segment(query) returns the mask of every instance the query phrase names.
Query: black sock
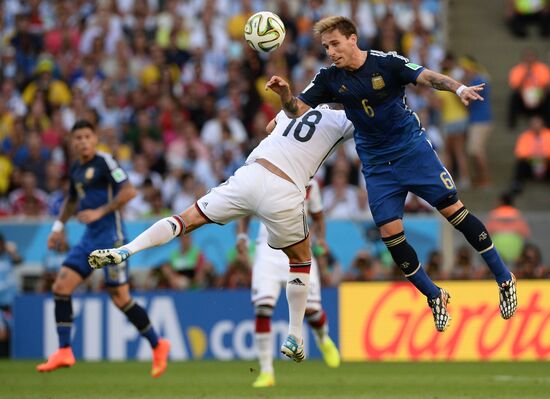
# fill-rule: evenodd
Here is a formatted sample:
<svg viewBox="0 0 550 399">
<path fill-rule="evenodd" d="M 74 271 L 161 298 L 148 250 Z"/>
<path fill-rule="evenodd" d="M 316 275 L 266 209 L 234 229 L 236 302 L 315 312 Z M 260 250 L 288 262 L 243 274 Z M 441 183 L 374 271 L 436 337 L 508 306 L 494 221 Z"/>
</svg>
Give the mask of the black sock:
<svg viewBox="0 0 550 399">
<path fill-rule="evenodd" d="M 158 337 L 155 330 L 151 324 L 148 316 L 145 310 L 132 299 L 122 310 L 126 315 L 128 319 L 136 328 L 140 333 L 143 336 L 150 342 L 152 348 L 156 347 L 158 343 Z"/>
<path fill-rule="evenodd" d="M 490 236 L 484 224 L 478 218 L 472 215 L 464 206 L 452 215 L 447 218 L 452 225 L 463 234 L 468 242 L 479 252 L 494 275 L 497 282 L 501 284 L 511 278 L 510 272 L 505 265 L 498 252 L 494 246 Z"/>
<path fill-rule="evenodd" d="M 419 262 L 415 251 L 406 240 L 404 233 L 404 231 L 395 235 L 387 237 L 383 237 L 382 240 L 390 252 L 394 261 L 403 272 L 406 278 L 417 287 L 417 289 L 429 298 L 434 298 L 440 295 L 440 290 L 425 272 Z"/>
<path fill-rule="evenodd" d="M 54 295 L 55 309 L 55 317 L 59 343 L 59 347 L 62 348 L 69 347 L 71 343 L 71 333 L 73 317 L 72 310 L 72 296 Z"/>
</svg>

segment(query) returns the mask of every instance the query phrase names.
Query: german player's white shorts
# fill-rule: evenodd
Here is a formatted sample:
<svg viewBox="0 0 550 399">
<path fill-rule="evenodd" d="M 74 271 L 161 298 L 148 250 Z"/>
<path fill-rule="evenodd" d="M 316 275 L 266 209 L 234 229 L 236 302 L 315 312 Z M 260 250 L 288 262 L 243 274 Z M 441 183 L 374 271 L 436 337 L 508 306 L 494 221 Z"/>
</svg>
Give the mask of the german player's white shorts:
<svg viewBox="0 0 550 399">
<path fill-rule="evenodd" d="M 249 215 L 256 215 L 266 226 L 268 233 L 268 244 L 274 248 L 284 248 L 304 240 L 308 234 L 308 227 L 305 214 L 304 203 L 304 196 L 296 185 L 276 175 L 257 163 L 251 163 L 240 168 L 224 183 L 214 188 L 197 201 L 196 205 L 201 213 L 210 221 L 219 224 L 225 224 L 232 220 Z"/>
<path fill-rule="evenodd" d="M 255 306 L 266 305 L 274 307 L 279 297 L 281 290 L 285 288 L 289 272 L 289 262 L 288 258 L 283 251 L 271 248 L 265 243 L 261 243 L 256 246 L 256 252 L 253 266 L 252 277 L 252 301 Z M 318 266 L 314 257 L 312 261 L 310 272 L 309 288 L 306 308 L 317 311 L 321 309 L 321 287 Z"/>
</svg>

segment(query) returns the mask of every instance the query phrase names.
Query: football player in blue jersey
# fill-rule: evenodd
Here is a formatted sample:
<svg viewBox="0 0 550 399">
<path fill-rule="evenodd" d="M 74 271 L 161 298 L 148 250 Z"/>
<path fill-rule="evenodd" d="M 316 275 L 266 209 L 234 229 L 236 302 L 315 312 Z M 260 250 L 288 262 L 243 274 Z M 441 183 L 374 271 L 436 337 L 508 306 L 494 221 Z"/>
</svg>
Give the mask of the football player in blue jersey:
<svg viewBox="0 0 550 399">
<path fill-rule="evenodd" d="M 454 182 L 434 151 L 417 116 L 407 105 L 405 99 L 405 87 L 408 83 L 425 85 L 440 90 L 455 92 L 466 106 L 472 101 L 482 101 L 483 84 L 467 87 L 449 77 L 413 63 L 406 58 L 393 52 L 386 53 L 373 50 L 363 51 L 358 46 L 357 28 L 349 18 L 334 16 L 319 20 L 313 29 L 319 35 L 326 53 L 333 63 L 329 68 L 322 68 L 298 97 L 293 96 L 289 85 L 282 77 L 274 76 L 265 85 L 279 95 L 285 111 L 289 117 L 298 117 L 318 104 L 334 102 L 343 104 L 347 116 L 355 127 L 354 137 L 369 195 L 369 204 L 382 238 L 396 263 L 407 277 L 427 298 L 438 331 L 444 331 L 451 320 L 447 308 L 450 297 L 446 291 L 433 283 L 420 264 L 416 252 L 406 241 L 402 220 L 405 198 L 409 191 L 423 198 L 438 210 L 466 239 L 481 255 L 494 275 L 499 288 L 499 304 L 501 315 L 505 320 L 513 316 L 517 307 L 516 280 L 499 256 L 483 223 L 468 210 L 459 199 Z"/>
<path fill-rule="evenodd" d="M 54 222 L 47 244 L 49 248 L 56 248 L 64 239 L 64 223 L 73 215 L 87 227 L 79 243 L 72 247 L 60 270 L 52 288 L 55 304 L 55 316 L 59 341 L 59 349 L 49 357 L 47 361 L 37 366 L 37 370 L 43 372 L 71 366 L 76 362 L 71 347 L 72 307 L 71 296 L 74 291 L 93 271 L 87 260 L 89 252 L 98 247 L 120 245 L 125 241 L 120 209 L 136 195 L 136 191 L 129 181 L 125 172 L 111 155 L 95 150 L 98 139 L 91 122 L 82 120 L 75 123 L 71 131 L 71 138 L 78 158 L 70 169 L 70 191 L 62 206 L 58 220 Z M 153 364 L 151 375 L 158 378 L 166 368 L 170 345 L 169 341 L 158 337 L 145 310 L 131 297 L 129 289 L 127 262 L 104 268 L 105 283 L 114 304 L 126 315 L 128 319 L 150 343 L 153 350 Z"/>
</svg>

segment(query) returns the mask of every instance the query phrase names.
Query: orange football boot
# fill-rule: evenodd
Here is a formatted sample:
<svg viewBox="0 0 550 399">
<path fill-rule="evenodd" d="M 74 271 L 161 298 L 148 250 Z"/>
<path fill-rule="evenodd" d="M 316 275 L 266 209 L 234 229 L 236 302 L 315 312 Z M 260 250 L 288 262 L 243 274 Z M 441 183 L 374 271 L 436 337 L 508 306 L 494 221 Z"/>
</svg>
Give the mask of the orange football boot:
<svg viewBox="0 0 550 399">
<path fill-rule="evenodd" d="M 67 347 L 59 349 L 51 355 L 49 357 L 47 361 L 43 363 L 36 366 L 36 370 L 40 372 L 46 372 L 53 371 L 59 368 L 64 367 L 72 367 L 75 363 L 75 359 L 71 347 Z"/>
<path fill-rule="evenodd" d="M 158 344 L 153 350 L 153 363 L 151 373 L 152 378 L 156 378 L 162 375 L 166 369 L 167 365 L 168 357 L 170 349 L 170 341 L 166 339 L 158 339 Z"/>
</svg>

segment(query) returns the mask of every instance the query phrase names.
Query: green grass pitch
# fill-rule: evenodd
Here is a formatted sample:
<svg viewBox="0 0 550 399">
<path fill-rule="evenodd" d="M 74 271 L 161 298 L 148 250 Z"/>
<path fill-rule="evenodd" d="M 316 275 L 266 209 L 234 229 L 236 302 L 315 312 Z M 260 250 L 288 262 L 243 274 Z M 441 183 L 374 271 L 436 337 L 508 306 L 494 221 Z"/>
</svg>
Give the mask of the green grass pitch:
<svg viewBox="0 0 550 399">
<path fill-rule="evenodd" d="M 253 389 L 250 385 L 258 373 L 256 363 L 243 361 L 229 362 L 210 361 L 176 362 L 171 363 L 166 373 L 158 379 L 151 379 L 148 374 L 150 365 L 145 362 L 78 362 L 72 369 L 63 369 L 52 373 L 40 374 L 34 370 L 36 362 L 2 360 L 0 364 L 0 398 L 20 399 L 33 398 L 41 399 L 122 398 L 134 399 L 149 398 L 155 399 L 174 398 L 236 398 L 317 398 L 374 398 L 379 399 L 394 398 L 451 399 L 490 398 L 505 399 L 548 398 L 550 390 L 550 362 L 484 363 L 345 363 L 338 369 L 328 369 L 322 362 L 313 361 L 297 364 L 287 361 L 279 361 L 275 363 L 277 383 L 276 387 L 264 389 Z"/>
</svg>

